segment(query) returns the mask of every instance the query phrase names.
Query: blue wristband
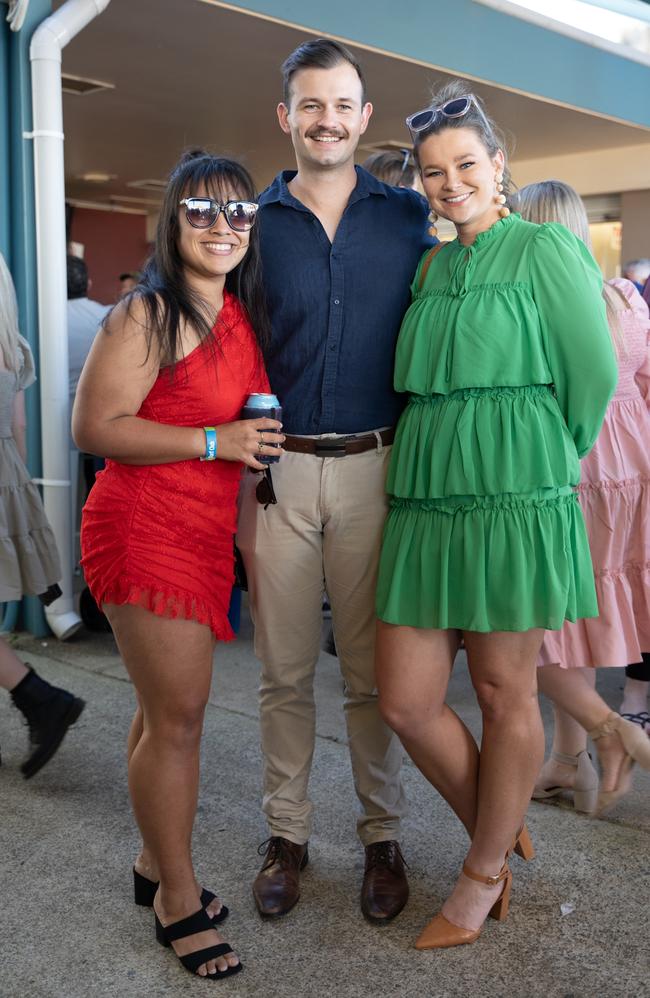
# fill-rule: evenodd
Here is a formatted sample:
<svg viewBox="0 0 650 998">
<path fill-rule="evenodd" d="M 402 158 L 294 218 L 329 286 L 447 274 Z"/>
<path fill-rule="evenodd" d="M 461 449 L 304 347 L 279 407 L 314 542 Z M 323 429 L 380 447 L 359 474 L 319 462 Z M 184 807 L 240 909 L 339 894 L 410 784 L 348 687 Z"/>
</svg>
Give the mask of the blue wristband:
<svg viewBox="0 0 650 998">
<path fill-rule="evenodd" d="M 205 454 L 199 459 L 202 461 L 214 461 L 217 456 L 217 435 L 216 428 L 212 427 L 203 427 L 206 439 L 206 447 Z"/>
</svg>

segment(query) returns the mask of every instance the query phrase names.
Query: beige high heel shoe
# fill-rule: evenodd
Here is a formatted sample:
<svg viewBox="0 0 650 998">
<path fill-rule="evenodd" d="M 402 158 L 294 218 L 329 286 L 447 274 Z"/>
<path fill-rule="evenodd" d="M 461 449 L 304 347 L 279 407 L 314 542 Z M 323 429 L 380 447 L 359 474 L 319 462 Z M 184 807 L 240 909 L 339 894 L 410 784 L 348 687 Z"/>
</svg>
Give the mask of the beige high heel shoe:
<svg viewBox="0 0 650 998">
<path fill-rule="evenodd" d="M 454 924 L 439 913 L 426 926 L 415 943 L 416 949 L 448 948 L 460 945 L 474 943 L 481 933 L 482 926 L 475 930 L 471 930 Z M 509 908 L 512 879 L 512 874 L 506 862 L 497 876 L 488 877 L 475 873 L 464 863 L 463 872 L 468 878 L 480 883 L 496 887 L 500 884 L 504 884 L 500 895 L 487 915 L 501 922 L 506 918 Z"/>
<path fill-rule="evenodd" d="M 631 772 L 635 761 L 644 769 L 650 771 L 650 740 L 639 727 L 612 711 L 598 727 L 588 733 L 593 742 L 604 736 L 617 734 L 625 751 L 617 787 L 611 791 L 599 790 L 592 816 L 600 817 L 631 789 L 632 781 Z"/>
<path fill-rule="evenodd" d="M 542 800 L 558 796 L 566 791 L 572 792 L 574 807 L 576 811 L 592 814 L 597 805 L 599 783 L 598 774 L 587 751 L 585 750 L 574 756 L 554 751 L 550 754 L 553 760 L 576 769 L 574 784 L 570 787 L 536 784 L 532 794 L 532 800 Z"/>
</svg>

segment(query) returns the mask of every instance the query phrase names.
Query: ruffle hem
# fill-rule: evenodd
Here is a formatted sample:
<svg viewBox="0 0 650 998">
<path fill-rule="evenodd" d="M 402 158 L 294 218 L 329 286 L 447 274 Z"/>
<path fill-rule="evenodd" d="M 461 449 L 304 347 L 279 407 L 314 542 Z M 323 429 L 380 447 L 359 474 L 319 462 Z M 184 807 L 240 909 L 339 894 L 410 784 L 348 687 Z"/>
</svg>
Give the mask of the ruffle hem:
<svg viewBox="0 0 650 998">
<path fill-rule="evenodd" d="M 377 593 L 377 615 L 384 622 L 421 628 L 458 629 L 482 632 L 503 631 L 525 631 L 533 628 L 560 629 L 566 620 L 597 616 L 598 611 L 590 555 L 584 521 L 574 492 L 570 489 L 540 490 L 532 496 L 452 497 L 442 500 L 393 500 L 385 526 Z"/>
</svg>

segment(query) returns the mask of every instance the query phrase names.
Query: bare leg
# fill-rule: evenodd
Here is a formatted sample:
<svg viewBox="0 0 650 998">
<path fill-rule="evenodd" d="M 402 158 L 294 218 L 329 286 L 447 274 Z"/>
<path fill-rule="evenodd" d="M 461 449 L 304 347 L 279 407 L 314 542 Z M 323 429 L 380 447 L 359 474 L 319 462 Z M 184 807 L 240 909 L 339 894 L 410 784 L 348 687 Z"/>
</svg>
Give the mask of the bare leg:
<svg viewBox="0 0 650 998">
<path fill-rule="evenodd" d="M 377 627 L 376 672 L 380 710 L 387 723 L 395 730 L 411 758 L 427 779 L 447 801 L 471 835 L 476 821 L 476 792 L 478 773 L 478 749 L 473 737 L 460 719 L 444 702 L 453 662 L 459 643 L 459 634 L 455 631 L 429 630 L 392 625 L 379 621 Z"/>
<path fill-rule="evenodd" d="M 650 737 L 650 723 L 648 711 L 648 696 L 650 688 L 650 653 L 642 651 L 642 662 L 629 664 L 625 669 L 626 677 L 622 702 L 618 712 L 623 715 L 630 715 L 630 719 L 642 722 L 646 734 Z"/>
<path fill-rule="evenodd" d="M 143 841 L 138 855 L 133 865 L 137 872 L 155 883 L 160 880 L 158 866 L 152 851 Z M 127 740 L 127 758 L 129 762 L 143 734 L 143 711 L 139 698 L 136 693 L 137 701 L 137 707 L 132 721 Z M 221 902 L 216 896 L 205 909 L 211 917 L 219 914 L 223 906 Z M 197 891 L 200 895 L 202 888 L 197 882 Z"/>
<path fill-rule="evenodd" d="M 11 647 L 4 639 L 0 637 L 0 687 L 10 691 L 28 674 L 28 669 L 15 653 Z"/>
<path fill-rule="evenodd" d="M 562 669 L 557 665 L 548 665 L 537 670 L 541 691 L 552 700 L 555 707 L 569 715 L 585 732 L 581 750 L 586 746 L 586 732 L 597 727 L 607 718 L 611 709 L 595 690 L 595 670 L 579 668 Z M 621 768 L 624 764 L 626 757 L 625 749 L 617 734 L 600 737 L 595 744 L 602 772 L 601 779 L 601 791 L 613 791 L 619 784 L 621 777 Z"/>
<path fill-rule="evenodd" d="M 587 748 L 587 737 L 586 730 L 572 717 L 564 710 L 553 702 L 554 722 L 553 750 L 569 755 L 576 756 Z M 590 669 L 586 682 L 595 680 L 595 671 Z M 538 672 L 538 679 L 540 690 L 544 691 L 542 685 L 543 681 Z"/>
<path fill-rule="evenodd" d="M 160 618 L 139 607 L 105 605 L 104 610 L 109 619 L 125 664 L 137 690 L 142 710 L 142 734 L 131 750 L 129 762 L 129 787 L 135 815 L 143 838 L 160 872 L 160 887 L 153 905 L 164 926 L 191 915 L 201 907 L 191 857 L 191 836 L 197 806 L 200 744 L 204 712 L 209 693 L 212 667 L 213 639 L 208 627 L 189 621 Z M 173 947 L 180 956 L 224 941 L 214 929 L 174 942 Z M 209 961 L 198 970 L 200 976 L 238 964 L 238 958 L 233 955 Z"/>
<path fill-rule="evenodd" d="M 159 872 L 153 856 L 150 849 L 142 842 L 140 851 L 135 861 L 134 866 L 138 873 L 154 882 L 159 882 Z M 138 744 L 143 734 L 143 710 L 136 692 L 137 703 L 136 710 L 129 731 L 127 739 L 127 763 L 129 763 Z"/>
<path fill-rule="evenodd" d="M 132 755 L 143 733 L 143 712 L 140 700 L 136 692 L 137 703 L 136 710 L 132 721 L 127 739 L 127 761 L 130 761 Z"/>
<path fill-rule="evenodd" d="M 484 876 L 497 876 L 524 817 L 535 779 L 543 758 L 544 737 L 536 690 L 536 659 L 543 637 L 541 628 L 525 632 L 464 633 L 471 677 L 481 708 L 483 723 L 478 784 L 476 827 L 467 859 L 468 868 Z M 478 883 L 461 874 L 452 894 L 443 906 L 442 913 L 451 923 L 470 929 L 479 929 L 499 895 L 494 887 Z"/>
<path fill-rule="evenodd" d="M 622 714 L 628 713 L 632 715 L 648 711 L 648 703 L 647 701 L 650 683 L 646 681 L 634 679 L 628 677 L 625 682 L 623 698 L 619 711 Z"/>
<path fill-rule="evenodd" d="M 587 733 L 584 727 L 553 700 L 553 692 L 555 681 L 555 671 L 560 667 L 551 665 L 538 668 L 538 684 L 540 691 L 551 701 L 554 717 L 552 752 L 576 757 L 587 748 Z M 537 782 L 540 786 L 565 787 L 569 789 L 573 787 L 576 775 L 576 767 L 560 762 L 551 755 L 545 762 L 540 772 Z M 596 669 L 585 669 L 570 670 L 582 674 L 584 683 L 595 689 Z"/>
</svg>

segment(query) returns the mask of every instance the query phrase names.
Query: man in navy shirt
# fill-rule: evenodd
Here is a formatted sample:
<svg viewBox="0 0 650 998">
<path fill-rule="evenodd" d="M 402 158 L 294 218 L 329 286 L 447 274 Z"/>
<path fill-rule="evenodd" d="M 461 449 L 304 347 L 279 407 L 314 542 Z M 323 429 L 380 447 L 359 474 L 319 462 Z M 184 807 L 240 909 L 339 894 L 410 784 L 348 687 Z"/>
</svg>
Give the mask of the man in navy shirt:
<svg viewBox="0 0 650 998">
<path fill-rule="evenodd" d="M 264 808 L 271 836 L 253 891 L 261 915 L 286 914 L 299 899 L 299 874 L 307 862 L 312 809 L 307 790 L 315 739 L 314 672 L 320 649 L 322 599 L 325 591 L 330 601 L 340 667 L 345 683 L 345 710 L 355 788 L 362 808 L 356 828 L 367 853 L 360 905 L 367 918 L 382 923 L 402 911 L 409 894 L 398 840 L 403 798 L 400 776 L 402 748 L 379 714 L 374 677 L 374 598 L 378 558 L 386 506 L 384 484 L 395 424 L 405 401 L 393 390 L 394 351 L 400 324 L 410 300 L 409 285 L 421 254 L 428 248 L 426 202 L 414 191 L 389 187 L 354 165 L 354 152 L 372 114 L 360 68 L 351 52 L 336 42 L 320 39 L 303 43 L 284 63 L 284 99 L 277 109 L 281 128 L 292 138 L 298 170 L 282 172 L 260 197 L 259 221 L 265 282 L 273 332 L 266 358 L 271 385 L 283 407 L 284 452 L 272 471 L 278 503 L 265 509 L 255 501 L 256 476 L 247 474 L 243 487 L 238 543 L 246 564 L 257 654 L 262 663 L 260 719 L 264 767 Z"/>
</svg>

